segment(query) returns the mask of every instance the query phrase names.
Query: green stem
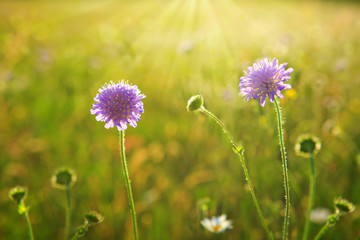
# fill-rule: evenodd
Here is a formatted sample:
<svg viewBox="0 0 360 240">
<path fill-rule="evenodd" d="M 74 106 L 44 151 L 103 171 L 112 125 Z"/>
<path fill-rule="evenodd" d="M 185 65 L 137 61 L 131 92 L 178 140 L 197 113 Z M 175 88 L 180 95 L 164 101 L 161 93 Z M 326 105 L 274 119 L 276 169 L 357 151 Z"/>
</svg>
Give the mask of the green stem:
<svg viewBox="0 0 360 240">
<path fill-rule="evenodd" d="M 272 233 L 269 229 L 264 218 L 261 210 L 256 196 L 254 190 L 247 168 L 244 157 L 244 151 L 242 145 L 241 147 L 237 147 L 234 139 L 227 128 L 226 127 L 216 116 L 202 106 L 200 109 L 200 111 L 206 114 L 213 119 L 216 123 L 220 125 L 220 126 L 227 135 L 229 138 L 233 148 L 234 152 L 238 155 L 243 168 L 246 179 L 248 183 L 251 195 L 262 224 L 267 234 L 269 239 L 273 240 L 274 238 Z"/>
<path fill-rule="evenodd" d="M 33 232 L 30 220 L 27 209 L 24 214 L 27 224 L 28 228 L 29 236 L 30 240 L 33 240 L 34 239 Z"/>
<path fill-rule="evenodd" d="M 321 229 L 317 235 L 315 236 L 314 240 L 319 240 L 321 237 L 327 230 L 330 226 L 331 225 L 327 222 Z"/>
<path fill-rule="evenodd" d="M 314 240 L 319 240 L 322 236 L 328 229 L 330 227 L 334 225 L 335 224 L 330 224 L 328 220 L 324 226 L 323 226 L 315 237 Z M 337 219 L 341 214 L 339 211 L 337 214 L 336 212 L 335 219 Z"/>
<path fill-rule="evenodd" d="M 125 177 L 125 179 L 127 190 L 129 201 L 130 206 L 131 210 L 132 218 L 133 225 L 134 239 L 137 240 L 138 238 L 137 226 L 135 209 L 134 204 L 130 182 L 129 174 L 128 172 L 126 160 L 125 156 L 124 137 L 125 134 L 124 131 L 120 131 L 120 150 L 122 161 L 123 169 L 123 173 Z"/>
<path fill-rule="evenodd" d="M 216 121 L 216 123 L 220 125 L 220 126 L 227 135 L 229 137 L 231 144 L 232 142 L 233 147 L 236 147 L 235 141 L 234 139 L 227 128 L 226 127 L 217 117 L 205 108 L 202 106 L 199 110 L 202 112 L 206 114 L 214 120 Z"/>
<path fill-rule="evenodd" d="M 287 161 L 285 148 L 283 135 L 282 126 L 282 117 L 279 105 L 278 104 L 276 97 L 274 100 L 274 104 L 276 108 L 277 118 L 278 122 L 278 126 L 279 140 L 282 159 L 282 164 L 284 180 L 285 190 L 285 202 L 286 200 L 285 207 L 285 213 L 283 231 L 283 235 L 282 240 L 286 240 L 288 236 L 288 228 L 290 217 L 290 200 L 289 183 L 288 174 Z"/>
<path fill-rule="evenodd" d="M 88 223 L 84 223 L 86 224 L 80 226 L 77 230 L 73 237 L 72 236 L 71 240 L 76 240 L 83 236 L 85 236 L 83 235 L 87 232 L 90 225 Z M 80 232 L 82 232 L 79 236 L 79 228 L 83 230 Z"/>
<path fill-rule="evenodd" d="M 313 206 L 315 189 L 315 178 L 314 159 L 312 151 L 310 154 L 310 178 L 309 185 L 310 183 L 309 192 L 309 199 L 307 213 L 305 226 L 304 231 L 303 240 L 307 240 L 310 227 L 310 219 L 311 211 Z"/>
<path fill-rule="evenodd" d="M 73 236 L 71 240 L 77 240 L 78 238 L 78 233 L 76 232 L 74 236 Z"/>
<path fill-rule="evenodd" d="M 262 213 L 257 199 L 251 182 L 249 173 L 248 172 L 245 161 L 244 156 L 244 152 L 242 149 L 238 154 L 239 158 L 243 168 L 249 187 L 252 198 L 256 208 L 262 224 L 264 228 L 268 235 L 269 239 L 274 239 L 272 232 L 269 230 Z"/>
<path fill-rule="evenodd" d="M 65 184 L 66 198 L 66 212 L 65 229 L 65 240 L 69 240 L 70 238 L 70 230 L 71 212 L 71 207 L 70 192 L 70 188 L 68 184 L 66 186 Z"/>
</svg>

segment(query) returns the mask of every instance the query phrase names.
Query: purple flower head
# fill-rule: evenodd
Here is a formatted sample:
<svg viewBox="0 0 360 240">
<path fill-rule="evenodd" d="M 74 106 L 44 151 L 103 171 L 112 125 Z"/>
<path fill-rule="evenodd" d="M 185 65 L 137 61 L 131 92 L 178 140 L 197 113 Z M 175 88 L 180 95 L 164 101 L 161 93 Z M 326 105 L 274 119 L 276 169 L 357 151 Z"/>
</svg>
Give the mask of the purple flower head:
<svg viewBox="0 0 360 240">
<path fill-rule="evenodd" d="M 275 57 L 271 63 L 267 58 L 263 59 L 255 63 L 245 71 L 245 76 L 240 78 L 239 88 L 241 93 L 243 93 L 246 101 L 250 100 L 252 98 L 256 99 L 260 98 L 260 103 L 262 107 L 264 107 L 266 98 L 268 96 L 271 104 L 274 100 L 275 95 L 282 99 L 284 97 L 280 92 L 284 89 L 292 89 L 290 84 L 283 83 L 291 78 L 289 75 L 293 71 L 292 67 L 285 70 L 286 63 L 280 64 Z"/>
<path fill-rule="evenodd" d="M 94 99 L 97 102 L 92 105 L 94 107 L 90 110 L 91 114 L 96 115 L 96 120 L 106 122 L 105 128 L 111 128 L 117 126 L 118 130 L 121 131 L 127 129 L 127 124 L 133 127 L 137 127 L 137 123 L 140 119 L 140 115 L 144 112 L 143 108 L 143 104 L 141 99 L 145 98 L 145 94 L 140 94 L 140 91 L 136 85 L 131 85 L 127 83 L 128 82 L 123 80 L 118 83 L 110 82 L 109 84 L 105 84 L 102 88 L 99 89 L 99 92 Z"/>
</svg>

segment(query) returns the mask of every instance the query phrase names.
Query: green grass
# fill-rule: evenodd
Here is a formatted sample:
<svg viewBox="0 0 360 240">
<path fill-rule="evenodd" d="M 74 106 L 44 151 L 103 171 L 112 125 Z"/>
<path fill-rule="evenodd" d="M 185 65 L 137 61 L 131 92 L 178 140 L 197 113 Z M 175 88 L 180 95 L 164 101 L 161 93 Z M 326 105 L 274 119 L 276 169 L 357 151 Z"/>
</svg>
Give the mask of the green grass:
<svg viewBox="0 0 360 240">
<path fill-rule="evenodd" d="M 138 220 L 140 239 L 264 239 L 265 235 L 248 191 L 241 166 L 220 129 L 202 114 L 188 113 L 185 108 L 188 98 L 195 94 L 203 94 L 207 108 L 221 118 L 236 138 L 244 144 L 246 159 L 255 189 L 265 216 L 277 239 L 281 234 L 283 218 L 281 212 L 284 206 L 280 155 L 277 138 L 275 113 L 271 103 L 261 108 L 258 101 L 245 102 L 238 93 L 238 81 L 244 69 L 261 57 L 275 57 L 295 69 L 291 82 L 293 90 L 285 92 L 286 98 L 281 103 L 286 121 L 284 126 L 289 168 L 292 206 L 290 228 L 290 239 L 301 239 L 306 212 L 308 188 L 308 161 L 294 155 L 294 144 L 299 134 L 311 133 L 322 139 L 322 148 L 315 160 L 317 193 L 314 206 L 332 209 L 333 201 L 337 196 L 342 196 L 356 205 L 360 204 L 360 96 L 360 5 L 347 3 L 309 2 L 257 2 L 196 0 L 108 1 L 1 1 L 0 9 L 0 239 L 27 239 L 26 222 L 16 212 L 16 206 L 8 198 L 8 190 L 16 185 L 28 186 L 27 204 L 31 206 L 29 214 L 33 224 L 35 239 L 64 239 L 65 193 L 51 187 L 50 177 L 58 167 L 67 166 L 75 170 L 78 180 L 72 188 L 73 224 L 82 224 L 84 212 L 94 208 L 105 216 L 105 221 L 89 232 L 85 239 L 132 239 L 132 226 L 118 148 L 118 134 L 116 130 L 107 130 L 89 114 L 97 90 L 106 82 L 127 79 L 138 86 L 147 97 L 144 101 L 145 112 L 136 129 L 130 127 L 126 132 L 127 156 Z M 214 237 L 201 227 L 198 202 L 207 197 L 211 199 L 211 215 L 225 213 L 233 221 L 234 229 Z M 325 235 L 324 239 L 354 239 L 360 236 L 360 215 L 357 209 L 353 214 L 345 217 Z M 314 236 L 322 225 L 311 224 L 310 236 Z"/>
</svg>

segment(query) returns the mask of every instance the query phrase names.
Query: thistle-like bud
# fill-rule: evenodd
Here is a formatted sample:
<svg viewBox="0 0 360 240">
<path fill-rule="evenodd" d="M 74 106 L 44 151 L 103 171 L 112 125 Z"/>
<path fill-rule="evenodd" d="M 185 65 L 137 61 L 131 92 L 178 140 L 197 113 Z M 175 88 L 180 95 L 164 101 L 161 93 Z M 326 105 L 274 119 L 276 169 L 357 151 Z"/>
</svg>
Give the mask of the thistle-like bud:
<svg viewBox="0 0 360 240">
<path fill-rule="evenodd" d="M 87 212 L 84 217 L 85 217 L 85 220 L 86 224 L 97 224 L 101 223 L 104 219 L 104 216 L 101 214 L 93 210 L 91 210 Z"/>
<path fill-rule="evenodd" d="M 200 95 L 194 95 L 196 96 L 192 96 L 188 101 L 187 106 L 187 110 L 190 111 L 194 111 L 200 109 L 203 105 L 203 97 Z"/>
<path fill-rule="evenodd" d="M 335 207 L 338 213 L 339 212 L 346 213 L 350 213 L 354 211 L 355 210 L 355 206 L 351 203 L 345 199 L 344 200 L 341 196 L 334 201 L 334 203 Z"/>
<path fill-rule="evenodd" d="M 75 183 L 77 178 L 75 173 L 72 169 L 68 168 L 59 168 L 51 178 L 51 180 L 53 187 L 61 189 L 66 189 L 66 187 L 70 187 Z"/>
<path fill-rule="evenodd" d="M 312 135 L 306 134 L 308 135 L 303 135 L 299 136 L 296 142 L 295 147 L 295 152 L 300 156 L 307 157 L 311 154 L 315 155 L 320 149 L 321 148 L 321 144 L 320 140 L 316 137 Z"/>
<path fill-rule="evenodd" d="M 17 186 L 13 188 L 9 191 L 9 197 L 18 204 L 19 204 L 25 199 L 27 194 L 27 190 L 23 187 L 19 186 Z"/>
<path fill-rule="evenodd" d="M 75 237 L 83 237 L 88 230 L 93 226 L 102 222 L 104 219 L 103 215 L 93 210 L 91 210 L 84 214 L 85 222 L 77 228 L 76 234 L 77 235 L 73 238 L 76 239 Z"/>
</svg>

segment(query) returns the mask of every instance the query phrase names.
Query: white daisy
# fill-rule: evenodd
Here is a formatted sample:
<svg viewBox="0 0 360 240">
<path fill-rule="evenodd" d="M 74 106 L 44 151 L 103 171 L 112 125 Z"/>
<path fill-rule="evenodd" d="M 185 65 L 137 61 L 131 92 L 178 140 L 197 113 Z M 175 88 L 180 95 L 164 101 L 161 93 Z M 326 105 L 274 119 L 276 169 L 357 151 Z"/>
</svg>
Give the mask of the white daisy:
<svg viewBox="0 0 360 240">
<path fill-rule="evenodd" d="M 211 219 L 207 218 L 201 221 L 201 223 L 205 228 L 211 232 L 219 233 L 222 232 L 227 229 L 231 229 L 232 227 L 232 221 L 230 220 L 226 220 L 226 216 L 225 214 L 221 214 L 223 215 L 217 217 L 213 216 Z"/>
<path fill-rule="evenodd" d="M 316 208 L 311 211 L 310 220 L 311 221 L 315 223 L 321 224 L 326 222 L 328 218 L 331 214 L 330 210 L 325 208 Z"/>
</svg>

